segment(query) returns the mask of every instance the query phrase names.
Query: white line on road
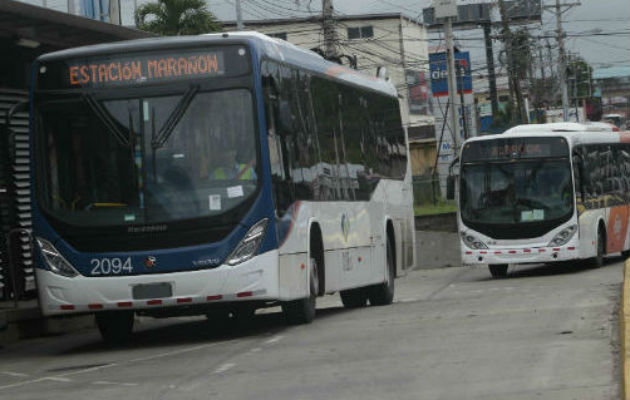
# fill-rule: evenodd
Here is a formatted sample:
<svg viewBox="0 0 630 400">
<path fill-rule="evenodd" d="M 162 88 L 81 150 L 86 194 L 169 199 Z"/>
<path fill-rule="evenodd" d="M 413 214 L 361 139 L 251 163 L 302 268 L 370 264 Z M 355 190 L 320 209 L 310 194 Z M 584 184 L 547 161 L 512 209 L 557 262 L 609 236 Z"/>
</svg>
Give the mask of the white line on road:
<svg viewBox="0 0 630 400">
<path fill-rule="evenodd" d="M 71 382 L 72 380 L 72 379 L 59 376 L 53 376 L 49 377 L 45 377 L 40 380 L 47 380 L 59 382 Z"/>
<path fill-rule="evenodd" d="M 20 373 L 9 371 L 4 371 L 1 373 L 8 375 L 16 377 L 27 377 L 31 375 Z"/>
<path fill-rule="evenodd" d="M 263 349 L 259 347 L 254 347 L 256 348 L 253 348 L 249 351 L 252 353 L 256 353 L 261 351 Z"/>
<path fill-rule="evenodd" d="M 219 374 L 227 371 L 235 366 L 237 364 L 231 363 L 227 363 L 222 365 L 214 371 L 215 374 Z"/>
<path fill-rule="evenodd" d="M 282 335 L 278 335 L 274 337 L 265 341 L 264 343 L 269 345 L 272 344 L 276 343 L 283 339 L 285 337 Z"/>
</svg>

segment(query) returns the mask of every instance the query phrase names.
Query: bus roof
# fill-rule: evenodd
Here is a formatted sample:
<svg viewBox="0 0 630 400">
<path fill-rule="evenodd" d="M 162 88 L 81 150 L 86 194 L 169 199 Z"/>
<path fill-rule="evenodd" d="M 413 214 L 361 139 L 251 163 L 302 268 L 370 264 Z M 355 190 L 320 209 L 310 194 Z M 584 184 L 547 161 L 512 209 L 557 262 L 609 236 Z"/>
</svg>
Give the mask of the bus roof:
<svg viewBox="0 0 630 400">
<path fill-rule="evenodd" d="M 520 125 L 512 128 L 501 134 L 497 134 L 477 137 L 469 139 L 467 142 L 499 139 L 529 137 L 542 137 L 547 136 L 564 137 L 572 146 L 580 144 L 591 143 L 611 143 L 626 142 L 630 143 L 630 132 L 621 132 L 614 126 L 610 124 L 601 122 L 575 123 L 567 122 L 556 123 Z"/>
<path fill-rule="evenodd" d="M 137 51 L 163 50 L 181 47 L 189 47 L 213 44 L 238 44 L 246 43 L 256 48 L 259 59 L 271 59 L 288 64 L 298 66 L 312 72 L 317 73 L 392 96 L 398 96 L 394 85 L 389 81 L 368 75 L 363 73 L 326 60 L 315 52 L 300 48 L 283 40 L 267 36 L 258 32 L 236 32 L 207 34 L 195 36 L 184 36 L 149 38 L 78 47 L 45 54 L 38 58 L 37 62 L 48 62 L 62 59 L 104 55 Z"/>
</svg>

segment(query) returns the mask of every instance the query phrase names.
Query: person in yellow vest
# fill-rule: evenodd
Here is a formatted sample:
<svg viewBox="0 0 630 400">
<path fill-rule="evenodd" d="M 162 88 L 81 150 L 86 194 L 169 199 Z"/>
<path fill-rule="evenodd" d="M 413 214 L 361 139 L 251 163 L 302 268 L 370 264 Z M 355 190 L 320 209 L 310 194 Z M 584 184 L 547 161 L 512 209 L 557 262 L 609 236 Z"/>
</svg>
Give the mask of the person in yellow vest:
<svg viewBox="0 0 630 400">
<path fill-rule="evenodd" d="M 211 179 L 216 180 L 254 180 L 257 178 L 254 169 L 254 160 L 248 163 L 240 163 L 236 161 L 236 150 L 228 150 L 221 153 L 221 165 L 213 170 L 211 174 Z"/>
</svg>

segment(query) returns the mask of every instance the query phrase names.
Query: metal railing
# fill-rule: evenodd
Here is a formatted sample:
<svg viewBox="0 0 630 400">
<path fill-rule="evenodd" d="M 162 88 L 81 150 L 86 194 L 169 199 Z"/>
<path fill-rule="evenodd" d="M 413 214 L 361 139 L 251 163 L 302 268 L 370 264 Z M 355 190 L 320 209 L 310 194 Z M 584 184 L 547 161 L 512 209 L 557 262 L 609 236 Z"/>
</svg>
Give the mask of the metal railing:
<svg viewBox="0 0 630 400">
<path fill-rule="evenodd" d="M 21 239 L 25 234 L 29 238 L 28 243 L 32 248 L 32 243 L 30 231 L 22 228 L 14 228 L 9 231 L 6 239 L 7 261 L 6 265 L 7 269 L 5 272 L 7 273 L 9 279 L 5 279 L 10 285 L 10 286 L 7 298 L 12 298 L 13 302 L 14 308 L 18 308 L 19 301 L 23 296 L 25 292 L 24 278 L 23 276 L 24 272 L 22 268 L 19 269 L 17 257 L 20 253 L 23 244 Z"/>
</svg>

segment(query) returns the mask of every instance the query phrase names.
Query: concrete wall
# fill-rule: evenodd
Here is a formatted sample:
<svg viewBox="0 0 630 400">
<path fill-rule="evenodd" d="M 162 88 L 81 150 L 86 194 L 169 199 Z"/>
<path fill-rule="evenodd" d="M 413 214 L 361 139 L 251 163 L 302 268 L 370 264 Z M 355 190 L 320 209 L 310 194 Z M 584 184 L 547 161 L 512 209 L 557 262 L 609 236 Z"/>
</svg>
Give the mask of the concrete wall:
<svg viewBox="0 0 630 400">
<path fill-rule="evenodd" d="M 461 266 L 460 241 L 457 233 L 429 231 L 416 231 L 416 238 L 417 264 L 414 269 L 425 269 L 451 267 L 456 267 Z"/>
<path fill-rule="evenodd" d="M 417 264 L 415 269 L 424 269 L 450 267 L 461 266 L 460 241 L 457 226 L 457 213 L 447 213 L 435 215 L 415 217 L 416 233 L 416 238 Z"/>
</svg>

